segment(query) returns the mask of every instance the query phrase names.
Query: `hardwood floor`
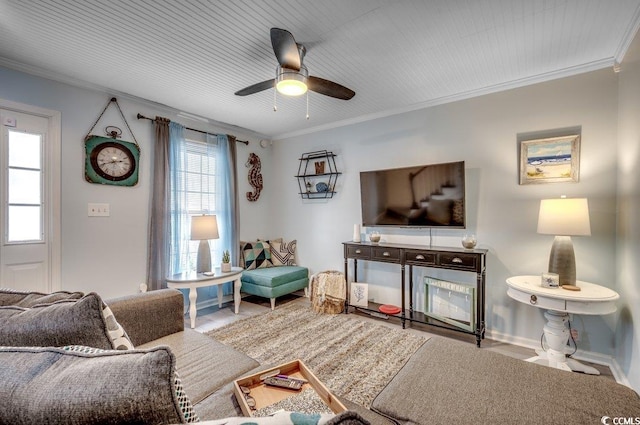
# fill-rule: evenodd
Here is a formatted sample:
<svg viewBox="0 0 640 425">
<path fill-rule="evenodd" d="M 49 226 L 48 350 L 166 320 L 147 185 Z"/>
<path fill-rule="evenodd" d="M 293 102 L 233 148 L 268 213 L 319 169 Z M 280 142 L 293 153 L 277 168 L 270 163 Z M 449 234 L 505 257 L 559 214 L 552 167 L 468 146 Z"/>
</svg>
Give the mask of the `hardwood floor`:
<svg viewBox="0 0 640 425">
<path fill-rule="evenodd" d="M 215 306 L 199 310 L 196 319 L 196 330 L 200 332 L 206 332 L 226 325 L 241 319 L 270 311 L 270 303 L 268 299 L 254 296 L 244 296 L 242 300 L 238 316 L 233 313 L 233 302 L 225 303 L 221 309 Z M 535 356 L 535 351 L 531 349 L 493 340 L 487 338 L 482 341 L 482 349 L 495 351 L 505 355 L 523 360 Z M 475 345 L 475 337 L 473 336 L 417 323 L 414 323 L 404 331 L 413 332 L 423 335 L 436 335 L 468 342 Z M 393 318 L 386 320 L 372 317 L 365 313 L 353 313 L 363 320 L 373 321 L 377 323 L 397 329 L 401 327 L 399 319 Z M 276 308 L 284 303 L 293 302 L 309 305 L 309 300 L 300 293 L 284 296 L 277 299 Z M 604 379 L 615 379 L 609 367 L 587 362 L 582 362 L 597 369 Z M 185 327 L 190 327 L 188 312 L 185 316 Z"/>
</svg>

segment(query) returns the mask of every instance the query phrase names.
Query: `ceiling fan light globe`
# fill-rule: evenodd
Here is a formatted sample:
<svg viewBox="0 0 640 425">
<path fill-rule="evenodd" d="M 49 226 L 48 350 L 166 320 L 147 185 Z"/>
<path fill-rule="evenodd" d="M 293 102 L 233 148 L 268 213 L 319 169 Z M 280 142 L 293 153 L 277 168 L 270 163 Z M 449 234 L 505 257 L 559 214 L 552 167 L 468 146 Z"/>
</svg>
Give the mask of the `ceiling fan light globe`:
<svg viewBox="0 0 640 425">
<path fill-rule="evenodd" d="M 276 88 L 280 94 L 291 96 L 299 96 L 307 92 L 308 87 L 306 83 L 308 75 L 308 73 L 305 67 L 301 67 L 299 71 L 281 67 L 278 67 L 277 72 L 277 77 Z"/>
<path fill-rule="evenodd" d="M 300 81 L 294 80 L 284 80 L 277 83 L 277 89 L 281 94 L 291 96 L 298 96 L 303 94 L 307 92 L 307 87 L 305 83 Z"/>
</svg>

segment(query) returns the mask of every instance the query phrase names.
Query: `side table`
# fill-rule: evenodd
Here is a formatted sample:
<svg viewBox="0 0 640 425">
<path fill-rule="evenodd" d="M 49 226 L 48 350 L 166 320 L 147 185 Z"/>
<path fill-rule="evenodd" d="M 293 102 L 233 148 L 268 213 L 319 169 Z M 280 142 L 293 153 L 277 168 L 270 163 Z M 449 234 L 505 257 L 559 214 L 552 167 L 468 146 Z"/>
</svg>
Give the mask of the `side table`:
<svg viewBox="0 0 640 425">
<path fill-rule="evenodd" d="M 195 321 L 197 314 L 196 302 L 197 298 L 197 288 L 218 285 L 218 306 L 222 308 L 222 303 L 223 289 L 221 285 L 227 282 L 234 281 L 234 294 L 233 294 L 235 314 L 238 314 L 241 298 L 240 294 L 242 267 L 232 267 L 231 272 L 218 272 L 214 275 L 210 276 L 202 273 L 197 273 L 193 271 L 176 274 L 166 279 L 168 288 L 181 289 L 189 289 L 189 305 L 190 327 L 195 329 Z"/>
<path fill-rule="evenodd" d="M 541 276 L 514 276 L 506 280 L 508 287 L 507 294 L 513 299 L 522 303 L 547 310 L 544 315 L 547 321 L 543 329 L 548 346 L 548 351 L 536 350 L 538 355 L 527 360 L 563 370 L 581 372 L 594 375 L 599 375 L 597 369 L 583 364 L 574 359 L 565 357 L 565 348 L 570 335 L 567 326 L 569 318 L 569 313 L 591 315 L 603 315 L 612 313 L 616 311 L 616 305 L 615 301 L 619 298 L 619 294 L 608 288 L 588 282 L 577 281 L 576 285 L 580 287 L 581 291 L 572 291 L 561 288 L 547 288 L 541 286 Z"/>
</svg>

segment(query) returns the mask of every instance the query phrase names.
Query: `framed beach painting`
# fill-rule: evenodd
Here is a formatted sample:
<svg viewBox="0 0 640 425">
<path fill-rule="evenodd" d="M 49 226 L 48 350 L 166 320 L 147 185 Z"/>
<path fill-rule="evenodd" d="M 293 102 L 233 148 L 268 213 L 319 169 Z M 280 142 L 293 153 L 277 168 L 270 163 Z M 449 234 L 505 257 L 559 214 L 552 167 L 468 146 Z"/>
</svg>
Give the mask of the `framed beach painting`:
<svg viewBox="0 0 640 425">
<path fill-rule="evenodd" d="M 579 182 L 579 167 L 580 135 L 575 135 L 523 141 L 520 144 L 520 185 L 561 182 Z"/>
</svg>

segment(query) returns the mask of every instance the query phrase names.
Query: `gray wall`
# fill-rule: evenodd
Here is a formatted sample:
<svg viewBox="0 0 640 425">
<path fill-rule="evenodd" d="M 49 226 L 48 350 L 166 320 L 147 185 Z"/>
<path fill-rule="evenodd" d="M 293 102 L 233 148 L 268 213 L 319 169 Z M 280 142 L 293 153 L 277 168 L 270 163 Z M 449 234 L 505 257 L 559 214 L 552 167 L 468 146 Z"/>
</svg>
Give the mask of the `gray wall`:
<svg viewBox="0 0 640 425">
<path fill-rule="evenodd" d="M 553 237 L 536 233 L 539 199 L 563 196 L 589 198 L 593 236 L 574 238 L 579 279 L 615 288 L 616 264 L 615 257 L 616 191 L 617 75 L 609 69 L 434 107 L 354 125 L 276 141 L 273 148 L 273 184 L 281 188 L 272 199 L 275 223 L 271 236 L 281 235 L 297 239 L 300 262 L 316 272 L 328 269 L 343 269 L 342 241 L 351 239 L 353 224 L 361 222 L 359 172 L 365 170 L 465 160 L 468 230 L 433 230 L 433 245 L 458 246 L 464 233 L 476 233 L 480 247 L 489 249 L 487 276 L 487 327 L 492 338 L 538 347 L 544 323 L 543 311 L 511 300 L 506 294 L 505 279 L 512 275 L 538 274 L 546 270 Z M 581 126 L 582 134 L 580 182 L 531 185 L 518 185 L 518 134 Z M 338 181 L 336 198 L 325 201 L 308 201 L 300 199 L 294 177 L 299 157 L 303 152 L 325 149 L 338 153 L 338 168 L 344 173 Z M 605 362 L 612 353 L 615 315 L 602 317 L 575 317 L 573 323 L 581 335 L 580 349 L 588 352 L 591 359 Z M 359 280 L 370 283 L 369 296 L 382 303 L 400 304 L 399 266 L 370 263 L 364 266 Z M 430 244 L 429 230 L 386 230 L 378 227 L 385 241 Z M 420 269 L 413 284 L 422 291 L 422 277 L 427 274 L 456 279 L 470 279 L 463 275 L 451 275 L 434 270 Z M 418 293 L 419 308 L 424 294 Z"/>
<path fill-rule="evenodd" d="M 640 211 L 640 179 L 638 175 L 640 166 L 640 35 L 636 35 L 635 39 L 626 54 L 620 74 L 619 93 L 619 118 L 620 122 L 618 152 L 618 210 L 617 289 L 621 297 L 618 319 L 616 326 L 616 359 L 632 385 L 636 390 L 640 389 L 640 266 L 640 223 L 638 211 Z"/>
<path fill-rule="evenodd" d="M 194 128 L 216 132 L 231 133 L 244 140 L 251 139 L 251 145 L 238 144 L 238 161 L 242 229 L 249 235 L 256 234 L 269 221 L 255 208 L 249 208 L 244 193 L 250 190 L 244 165 L 250 151 L 259 149 L 257 136 L 247 131 L 242 132 L 180 117 L 172 109 L 120 95 L 115 95 L 141 147 L 141 164 L 139 185 L 129 188 L 91 184 L 84 180 L 84 137 L 112 95 L 98 90 L 76 87 L 0 67 L 0 98 L 12 101 L 60 111 L 62 116 L 61 194 L 62 204 L 61 218 L 62 248 L 61 278 L 63 289 L 98 292 L 106 298 L 137 292 L 139 284 L 146 281 L 146 273 L 153 135 L 151 121 L 136 119 L 136 114 L 141 113 L 147 117 L 164 116 Z M 114 125 L 123 128 L 123 140 L 132 140 L 116 109 L 111 105 L 93 134 L 102 134 L 106 125 Z M 110 203 L 110 217 L 87 217 L 87 203 Z M 188 137 L 201 137 L 197 132 Z M 267 155 L 268 162 L 269 151 L 262 151 Z"/>
</svg>

